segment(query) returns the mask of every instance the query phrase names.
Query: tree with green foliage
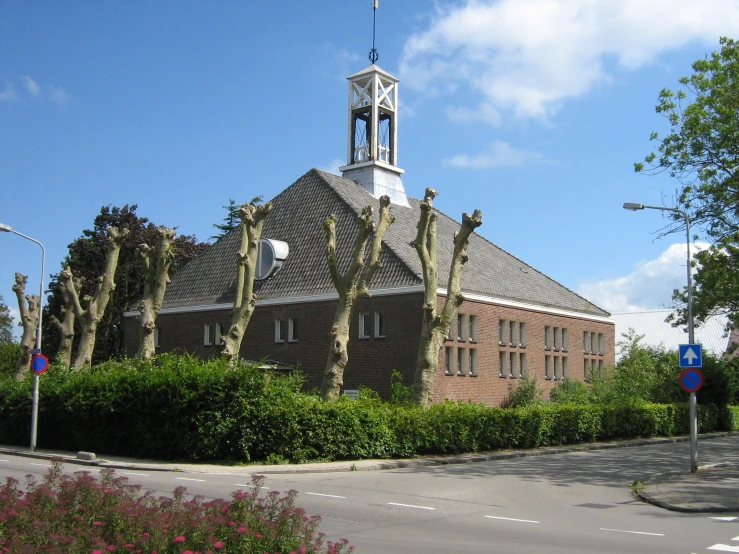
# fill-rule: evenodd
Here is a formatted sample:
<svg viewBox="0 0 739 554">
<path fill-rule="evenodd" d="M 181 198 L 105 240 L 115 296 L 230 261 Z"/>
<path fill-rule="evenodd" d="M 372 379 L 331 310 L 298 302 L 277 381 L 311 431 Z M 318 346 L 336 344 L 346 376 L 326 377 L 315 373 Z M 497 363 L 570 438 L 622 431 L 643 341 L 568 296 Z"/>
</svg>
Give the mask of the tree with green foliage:
<svg viewBox="0 0 739 554">
<path fill-rule="evenodd" d="M 2 295 L 0 295 L 0 343 L 8 343 L 13 342 L 13 327 L 14 321 L 12 316 L 8 307 L 4 302 Z"/>
<path fill-rule="evenodd" d="M 216 241 L 222 238 L 231 231 L 238 229 L 241 223 L 241 214 L 240 216 L 241 205 L 237 204 L 234 199 L 229 199 L 228 204 L 221 207 L 227 212 L 223 219 L 223 223 L 219 224 L 213 224 L 212 226 L 220 231 L 219 233 L 210 237 L 209 240 L 212 240 Z M 263 197 L 260 195 L 253 198 L 250 203 L 255 205 L 263 203 Z"/>
<path fill-rule="evenodd" d="M 710 248 L 696 255 L 697 269 L 694 296 L 694 313 L 698 322 L 716 313 L 728 314 L 733 327 L 739 325 L 739 273 L 735 270 L 739 265 L 739 121 L 739 42 L 722 36 L 720 51 L 694 63 L 692 76 L 680 78 L 681 90 L 662 89 L 656 111 L 667 118 L 671 129 L 664 138 L 653 132 L 650 139 L 657 142 L 657 151 L 648 155 L 644 162 L 635 164 L 635 171 L 653 174 L 667 172 L 680 182 L 677 199 L 680 208 L 687 213 L 695 227 L 701 229 L 713 243 Z M 673 296 L 678 312 L 675 324 L 682 324 L 687 320 L 686 291 L 677 290 Z M 663 234 L 685 231 L 684 220 L 679 214 L 674 214 L 672 223 L 663 230 Z"/>
<path fill-rule="evenodd" d="M 75 277 L 80 279 L 81 287 L 79 294 L 80 298 L 93 297 L 100 276 L 104 273 L 107 246 L 106 227 L 115 227 L 129 230 L 121 249 L 115 279 L 115 287 L 107 308 L 98 326 L 92 363 L 123 355 L 123 313 L 136 308 L 143 297 L 145 276 L 144 263 L 138 252 L 139 244 L 156 244 L 159 227 L 146 218 L 137 216 L 137 205 L 125 205 L 121 207 L 104 206 L 94 220 L 92 228 L 83 231 L 82 235 L 69 245 L 69 251 L 62 263 L 62 268 L 70 267 Z M 51 318 L 63 319 L 65 306 L 63 288 L 57 275 L 52 275 L 43 320 L 44 351 L 50 359 L 56 358 L 58 345 L 60 341 L 60 331 Z M 192 235 L 180 235 L 173 240 L 175 256 L 170 271 L 171 276 L 191 259 L 208 247 L 208 243 L 201 243 Z M 80 339 L 78 335 L 75 339 L 75 347 Z"/>
</svg>

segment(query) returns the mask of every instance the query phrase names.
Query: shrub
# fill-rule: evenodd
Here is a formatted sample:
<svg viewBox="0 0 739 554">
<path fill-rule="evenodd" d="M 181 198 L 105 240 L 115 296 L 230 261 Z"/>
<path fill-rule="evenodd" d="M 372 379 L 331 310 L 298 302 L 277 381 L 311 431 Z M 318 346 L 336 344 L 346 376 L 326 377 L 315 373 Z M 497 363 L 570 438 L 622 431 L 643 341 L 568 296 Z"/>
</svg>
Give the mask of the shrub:
<svg viewBox="0 0 739 554">
<path fill-rule="evenodd" d="M 20 490 L 18 481 L 9 477 L 0 489 L 0 552 L 53 552 L 101 554 L 108 551 L 179 553 L 189 551 L 222 551 L 237 554 L 261 554 L 265 552 L 317 552 L 337 554 L 353 550 L 345 540 L 334 543 L 325 540 L 317 530 L 320 516 L 307 517 L 303 510 L 294 506 L 297 491 L 290 491 L 284 496 L 273 490 L 264 499 L 257 496 L 264 477 L 254 476 L 249 490 L 234 492 L 230 501 L 219 499 L 207 502 L 199 496 L 188 499 L 184 487 L 176 489 L 172 498 L 165 497 L 155 498 L 148 492 L 141 495 L 139 485 L 128 485 L 126 478 L 114 477 L 114 470 L 104 469 L 99 482 L 87 472 L 78 472 L 72 477 L 62 475 L 61 463 L 53 462 L 41 485 L 29 477 L 24 490 Z"/>
<path fill-rule="evenodd" d="M 589 403 L 589 389 L 583 382 L 568 379 L 559 382 L 557 386 L 550 391 L 550 400 L 556 404 L 576 404 L 580 405 Z"/>
<path fill-rule="evenodd" d="M 12 375 L 15 370 L 16 364 L 21 355 L 22 349 L 19 343 L 7 342 L 0 342 L 0 378 L 3 376 Z"/>
<path fill-rule="evenodd" d="M 394 369 L 391 371 L 390 390 L 390 404 L 407 405 L 411 404 L 413 385 L 403 385 L 403 377 L 401 373 Z"/>
<path fill-rule="evenodd" d="M 510 392 L 509 397 L 505 404 L 506 407 L 516 408 L 534 405 L 542 401 L 543 396 L 543 392 L 539 387 L 535 377 L 526 376 L 518 381 L 518 385 Z"/>
</svg>

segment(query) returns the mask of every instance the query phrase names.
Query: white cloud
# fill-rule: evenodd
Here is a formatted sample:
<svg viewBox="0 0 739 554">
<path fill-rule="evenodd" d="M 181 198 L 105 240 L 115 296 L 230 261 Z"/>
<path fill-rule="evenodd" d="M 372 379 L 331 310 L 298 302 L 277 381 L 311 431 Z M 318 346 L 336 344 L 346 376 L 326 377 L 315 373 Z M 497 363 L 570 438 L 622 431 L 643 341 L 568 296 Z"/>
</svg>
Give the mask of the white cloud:
<svg viewBox="0 0 739 554">
<path fill-rule="evenodd" d="M 438 9 L 428 28 L 411 36 L 405 43 L 400 69 L 404 84 L 431 94 L 448 93 L 460 86 L 471 89 L 481 95 L 486 109 L 511 112 L 517 116 L 546 118 L 556 112 L 563 101 L 584 95 L 596 85 L 610 80 L 607 65 L 614 62 L 625 68 L 634 69 L 652 62 L 664 52 L 682 47 L 697 39 L 717 50 L 719 35 L 736 36 L 739 32 L 739 3 L 734 0 L 712 0 L 706 3 L 690 0 L 465 0 Z M 455 107 L 451 112 L 458 116 L 466 113 Z"/>
<path fill-rule="evenodd" d="M 61 88 L 53 85 L 49 85 L 49 99 L 60 106 L 64 105 L 70 100 L 70 96 Z"/>
<path fill-rule="evenodd" d="M 633 312 L 670 308 L 673 289 L 683 289 L 686 285 L 686 243 L 672 244 L 656 259 L 640 263 L 635 271 L 623 277 L 583 283 L 577 288 L 578 293 L 600 307 L 612 313 Z M 700 241 L 693 244 L 692 253 L 707 248 L 710 244 Z"/>
<path fill-rule="evenodd" d="M 39 86 L 31 77 L 26 75 L 21 77 L 29 93 L 35 96 L 41 93 L 41 89 Z"/>
<path fill-rule="evenodd" d="M 451 158 L 443 160 L 444 165 L 463 168 L 485 169 L 494 167 L 513 166 L 518 166 L 529 162 L 538 163 L 545 161 L 544 157 L 539 154 L 532 152 L 515 148 L 503 141 L 495 141 L 484 151 L 474 156 L 469 156 L 464 154 L 456 155 Z"/>
<path fill-rule="evenodd" d="M 9 83 L 5 87 L 4 91 L 0 92 L 0 101 L 10 101 L 17 100 L 18 98 L 17 94 L 13 85 Z"/>
<path fill-rule="evenodd" d="M 335 158 L 326 164 L 318 168 L 323 171 L 336 175 L 340 175 L 340 170 L 338 169 L 346 164 L 345 160 Z"/>
<path fill-rule="evenodd" d="M 472 123 L 480 121 L 484 122 L 496 127 L 501 126 L 502 120 L 499 110 L 489 104 L 481 103 L 475 110 L 464 106 L 458 107 L 451 106 L 446 109 L 446 114 L 449 120 L 458 123 Z"/>
</svg>

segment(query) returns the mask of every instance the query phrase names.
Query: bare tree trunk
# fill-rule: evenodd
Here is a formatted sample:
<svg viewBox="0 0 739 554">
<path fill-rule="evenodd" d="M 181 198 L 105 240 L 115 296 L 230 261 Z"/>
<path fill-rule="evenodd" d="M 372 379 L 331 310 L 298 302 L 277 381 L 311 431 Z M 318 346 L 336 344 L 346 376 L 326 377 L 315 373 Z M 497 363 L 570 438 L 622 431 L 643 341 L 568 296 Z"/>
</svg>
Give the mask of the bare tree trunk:
<svg viewBox="0 0 739 554">
<path fill-rule="evenodd" d="M 336 216 L 332 215 L 324 223 L 324 231 L 327 242 L 326 256 L 332 281 L 339 295 L 339 299 L 333 325 L 330 332 L 331 342 L 321 388 L 321 397 L 327 401 L 335 400 L 339 396 L 343 381 L 343 374 L 348 362 L 349 330 L 353 306 L 357 298 L 370 296 L 369 290 L 374 274 L 381 266 L 379 259 L 382 246 L 382 239 L 389 226 L 393 223 L 395 217 L 390 214 L 390 199 L 387 195 L 380 197 L 380 212 L 378 225 L 372 220 L 373 208 L 369 206 L 363 209 L 358 218 L 359 226 L 353 249 L 350 267 L 344 275 L 340 275 L 336 253 Z M 373 232 L 374 234 L 366 270 L 360 280 L 360 272 L 365 265 L 366 247 Z"/>
<path fill-rule="evenodd" d="M 143 259 L 145 267 L 144 293 L 142 301 L 139 306 L 140 318 L 140 343 L 137 357 L 141 359 L 149 359 L 155 355 L 155 335 L 156 319 L 162 304 L 167 286 L 171 279 L 168 273 L 174 257 L 174 250 L 171 243 L 175 235 L 175 231 L 164 227 L 158 227 L 158 241 L 154 248 L 144 244 L 139 245 L 138 253 Z"/>
<path fill-rule="evenodd" d="M 15 284 L 12 288 L 17 297 L 23 330 L 21 341 L 22 352 L 17 362 L 14 378 L 18 380 L 22 380 L 30 370 L 31 352 L 35 345 L 39 313 L 40 297 L 36 295 L 25 295 L 25 288 L 28 277 L 19 273 L 15 273 Z"/>
<path fill-rule="evenodd" d="M 58 330 L 60 334 L 60 339 L 56 361 L 69 369 L 71 365 L 72 348 L 74 336 L 74 329 L 75 315 L 73 309 L 70 307 L 63 309 L 64 317 L 61 323 L 55 316 L 51 316 L 51 322 Z"/>
<path fill-rule="evenodd" d="M 474 230 L 482 224 L 482 213 L 476 209 L 472 216 L 463 213 L 463 221 L 454 238 L 454 250 L 447 287 L 447 294 L 441 314 L 437 314 L 437 293 L 438 277 L 436 253 L 437 249 L 436 225 L 438 217 L 433 210 L 432 204 L 437 192 L 427 187 L 421 207 L 421 215 L 418 226 L 417 236 L 413 244 L 417 251 L 422 264 L 424 281 L 424 299 L 421 335 L 418 350 L 412 397 L 413 401 L 422 406 L 429 406 L 433 400 L 433 391 L 438 362 L 439 352 L 448 335 L 451 323 L 456 317 L 458 308 L 464 302 L 464 297 L 461 293 L 461 278 L 463 265 L 468 260 L 467 251 L 470 236 Z"/>
<path fill-rule="evenodd" d="M 76 369 L 90 366 L 95 342 L 97 327 L 109 301 L 111 295 L 115 287 L 114 278 L 122 243 L 128 233 L 127 228 L 122 231 L 114 227 L 107 227 L 107 240 L 108 240 L 105 269 L 94 296 L 90 298 L 86 309 L 83 310 L 70 266 L 60 273 L 59 280 L 69 296 L 76 317 L 80 325 L 81 333 L 77 354 L 73 366 Z"/>
<path fill-rule="evenodd" d="M 256 298 L 253 292 L 258 250 L 258 244 L 261 237 L 265 219 L 272 209 L 272 202 L 262 205 L 257 205 L 253 202 L 241 206 L 240 212 L 241 222 L 241 242 L 237 258 L 237 269 L 236 296 L 229 330 L 223 339 L 224 346 L 223 353 L 229 361 L 233 362 L 238 360 L 243 337 L 255 307 Z"/>
</svg>

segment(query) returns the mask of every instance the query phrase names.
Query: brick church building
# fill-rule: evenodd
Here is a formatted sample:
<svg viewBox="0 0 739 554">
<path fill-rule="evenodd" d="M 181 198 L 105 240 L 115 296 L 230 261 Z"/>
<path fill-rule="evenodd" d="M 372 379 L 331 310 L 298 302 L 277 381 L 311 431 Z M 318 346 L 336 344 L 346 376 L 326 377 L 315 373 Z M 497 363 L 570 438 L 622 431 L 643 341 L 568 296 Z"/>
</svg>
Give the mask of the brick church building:
<svg viewBox="0 0 739 554">
<path fill-rule="evenodd" d="M 271 359 L 281 366 L 298 368 L 307 375 L 307 388 L 319 387 L 328 352 L 329 336 L 338 297 L 329 276 L 322 225 L 329 215 L 336 214 L 339 261 L 347 266 L 357 228 L 356 218 L 364 206 L 373 205 L 378 215 L 380 195 L 388 194 L 395 220 L 384 237 L 381 263 L 371 287 L 371 296 L 355 304 L 344 384 L 347 391 L 366 386 L 388 397 L 391 370 L 399 370 L 406 384 L 412 383 L 421 325 L 423 284 L 420 259 L 411 243 L 415 238 L 421 200 L 406 195 L 397 161 L 398 80 L 374 64 L 349 78 L 349 92 L 347 164 L 339 176 L 312 169 L 276 196 L 262 233 L 261 278 L 255 284 L 257 306 L 243 340 L 241 357 L 250 360 Z M 614 364 L 615 333 L 610 314 L 477 234 L 471 235 L 461 286 L 466 299 L 440 355 L 433 401 L 469 400 L 495 406 L 502 403 L 520 378 L 530 374 L 547 391 L 562 379 L 584 380 L 589 373 Z M 221 334 L 228 330 L 235 293 L 236 258 L 240 234 L 234 230 L 178 271 L 168 288 L 157 322 L 158 353 L 177 349 L 208 358 L 220 352 Z M 439 287 L 446 286 L 453 248 L 453 236 L 460 223 L 437 210 Z M 127 353 L 132 356 L 138 348 L 138 312 L 128 312 L 124 324 Z M 447 290 L 439 288 L 437 297 L 440 309 Z"/>
</svg>

